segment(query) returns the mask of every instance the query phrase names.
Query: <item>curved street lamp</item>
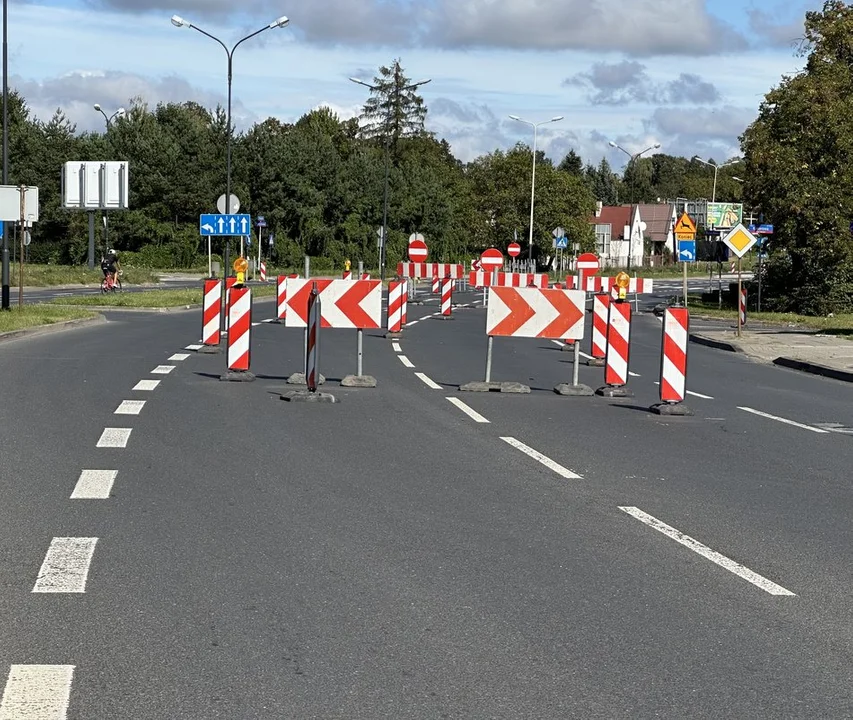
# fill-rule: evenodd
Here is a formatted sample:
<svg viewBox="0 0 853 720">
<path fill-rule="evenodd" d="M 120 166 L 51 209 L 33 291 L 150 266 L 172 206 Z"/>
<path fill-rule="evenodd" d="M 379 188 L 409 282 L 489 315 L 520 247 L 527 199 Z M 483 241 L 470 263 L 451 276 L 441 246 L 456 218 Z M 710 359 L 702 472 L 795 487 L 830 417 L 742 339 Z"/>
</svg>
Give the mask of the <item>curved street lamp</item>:
<svg viewBox="0 0 853 720">
<path fill-rule="evenodd" d="M 241 44 L 267 30 L 285 27 L 290 22 L 286 16 L 282 16 L 260 29 L 247 35 L 239 40 L 229 49 L 222 40 L 177 15 L 173 15 L 170 22 L 177 28 L 185 27 L 196 31 L 218 43 L 225 50 L 227 57 L 227 125 L 226 176 L 226 210 L 231 211 L 231 172 L 232 138 L 233 134 L 231 117 L 232 113 L 232 80 L 233 54 Z M 225 258 L 225 267 L 224 271 L 227 277 L 230 259 L 230 236 L 226 239 Z"/>
<path fill-rule="evenodd" d="M 389 183 L 389 158 L 390 138 L 389 131 L 392 106 L 390 105 L 386 115 L 385 126 L 384 181 L 382 234 L 380 246 L 379 260 L 380 266 L 380 279 L 383 284 L 385 279 L 386 261 L 387 227 Z M 395 90 L 395 94 L 408 90 L 414 89 L 431 82 L 431 79 L 424 79 L 415 83 Z M 380 88 L 358 78 L 350 77 L 350 81 L 368 88 L 372 91 L 378 91 Z"/>
<path fill-rule="evenodd" d="M 94 110 L 102 114 L 105 120 L 107 131 L 115 119 L 123 117 L 126 113 L 125 107 L 119 107 L 113 114 L 108 116 L 99 103 L 95 103 L 93 106 Z"/>
<path fill-rule="evenodd" d="M 720 165 L 715 164 L 704 160 L 697 155 L 695 155 L 692 159 L 713 168 L 714 170 L 714 177 L 712 193 L 712 203 L 715 202 L 715 197 L 717 181 L 717 176 L 719 169 L 742 161 L 739 159 L 734 159 L 726 162 Z"/>
<path fill-rule="evenodd" d="M 545 124 L 557 122 L 565 118 L 562 116 L 557 116 L 547 120 L 536 123 L 524 119 L 516 115 L 509 115 L 509 119 L 531 126 L 534 134 L 533 141 L 532 156 L 533 154 L 530 213 L 529 236 L 529 252 L 528 257 L 532 260 L 533 236 L 534 203 L 535 197 L 535 173 L 536 165 L 537 135 L 538 127 Z"/>
<path fill-rule="evenodd" d="M 626 154 L 629 158 L 628 167 L 630 168 L 636 160 L 646 153 L 660 148 L 661 144 L 657 143 L 639 152 L 632 154 L 614 141 L 610 140 L 608 144 L 611 147 L 619 150 Z M 627 264 L 627 270 L 630 271 L 631 263 L 633 236 L 633 218 L 632 225 L 629 237 L 629 242 Z M 632 173 L 631 185 L 631 204 L 633 212 L 635 185 L 633 174 Z"/>
</svg>

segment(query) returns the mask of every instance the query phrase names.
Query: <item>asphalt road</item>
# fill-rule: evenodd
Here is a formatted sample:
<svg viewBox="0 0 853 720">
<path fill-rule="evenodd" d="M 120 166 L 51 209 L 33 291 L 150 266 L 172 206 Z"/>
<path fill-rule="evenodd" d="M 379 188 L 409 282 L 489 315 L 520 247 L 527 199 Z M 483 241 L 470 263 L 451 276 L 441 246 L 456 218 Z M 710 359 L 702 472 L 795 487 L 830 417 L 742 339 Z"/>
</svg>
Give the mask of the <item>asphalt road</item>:
<svg viewBox="0 0 853 720">
<path fill-rule="evenodd" d="M 634 318 L 629 399 L 559 397 L 551 387 L 571 378 L 571 356 L 551 341 L 495 339 L 493 379 L 526 382 L 530 395 L 459 393 L 458 385 L 483 378 L 486 347 L 483 308 L 457 308 L 454 321 L 434 320 L 435 303 L 409 307 L 410 324 L 397 342 L 365 332 L 363 369 L 378 379 L 375 390 L 347 390 L 337 382 L 357 366 L 354 331 L 324 331 L 320 365 L 338 405 L 282 403 L 288 374 L 301 369 L 302 331 L 270 323 L 270 302 L 255 306 L 252 352 L 253 383 L 220 383 L 225 358 L 184 349 L 199 340 L 200 313 L 111 315 L 106 325 L 0 344 L 0 426 L 3 432 L 0 519 L 0 718 L 614 718 L 849 717 L 853 712 L 853 633 L 850 618 L 851 496 L 849 476 L 853 388 L 839 382 L 749 362 L 735 354 L 691 345 L 688 375 L 692 418 L 665 419 L 647 412 L 657 395 L 661 322 L 647 313 Z M 131 429 L 125 447 L 96 447 L 106 428 Z M 581 366 L 579 380 L 593 387 L 603 384 L 603 369 Z M 133 390 L 140 381 L 158 381 L 156 388 Z"/>
</svg>

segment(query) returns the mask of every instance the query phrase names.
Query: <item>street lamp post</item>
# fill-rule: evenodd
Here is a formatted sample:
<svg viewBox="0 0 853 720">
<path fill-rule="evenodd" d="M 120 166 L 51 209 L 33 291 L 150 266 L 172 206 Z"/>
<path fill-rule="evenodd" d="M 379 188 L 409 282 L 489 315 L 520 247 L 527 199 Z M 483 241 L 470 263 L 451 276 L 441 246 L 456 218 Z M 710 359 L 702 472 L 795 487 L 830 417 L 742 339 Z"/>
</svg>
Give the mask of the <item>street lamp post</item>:
<svg viewBox="0 0 853 720">
<path fill-rule="evenodd" d="M 384 285 L 386 266 L 387 226 L 388 210 L 389 180 L 390 130 L 390 121 L 392 105 L 389 106 L 385 121 L 384 183 L 383 196 L 383 210 L 382 233 L 380 244 L 379 260 L 380 268 L 380 280 Z M 416 83 L 395 89 L 395 94 L 416 88 L 429 83 L 432 79 L 425 79 Z M 380 91 L 380 87 L 372 85 L 358 78 L 349 78 L 351 82 L 367 87 L 372 91 Z"/>
<path fill-rule="evenodd" d="M 99 103 L 93 105 L 94 110 L 100 113 L 104 118 L 106 126 L 106 130 L 108 133 L 112 123 L 116 118 L 124 117 L 126 111 L 124 107 L 119 107 L 115 112 L 108 116 Z M 106 210 L 104 208 L 103 213 L 104 239 L 104 252 L 108 251 L 109 247 L 108 234 L 108 223 Z M 94 266 L 94 232 L 90 238 L 89 259 L 89 264 L 91 270 Z M 90 211 L 90 230 L 93 226 L 93 221 L 94 211 Z"/>
<path fill-rule="evenodd" d="M 107 132 L 109 130 L 113 121 L 117 118 L 123 117 L 126 112 L 125 108 L 119 107 L 113 114 L 108 116 L 99 103 L 95 103 L 93 106 L 94 110 L 102 114 L 105 120 Z"/>
<path fill-rule="evenodd" d="M 173 15 L 170 22 L 176 27 L 184 27 L 195 30 L 218 43 L 225 50 L 227 57 L 227 139 L 226 162 L 226 212 L 231 213 L 231 167 L 232 145 L 232 80 L 233 54 L 242 43 L 269 29 L 283 28 L 289 23 L 289 19 L 285 16 L 280 17 L 268 25 L 240 39 L 229 49 L 225 43 L 220 39 L 179 16 Z M 224 272 L 227 277 L 230 258 L 230 235 L 226 238 L 225 255 L 225 265 Z"/>
<path fill-rule="evenodd" d="M 719 169 L 740 162 L 740 159 L 734 159 L 720 165 L 715 164 L 704 160 L 697 155 L 692 158 L 692 159 L 704 164 L 714 169 L 714 176 L 712 192 L 712 203 L 714 203 L 717 183 L 717 176 Z"/>
<path fill-rule="evenodd" d="M 633 169 L 632 167 L 636 160 L 646 153 L 660 148 L 661 144 L 657 143 L 639 152 L 633 154 L 626 150 L 614 141 L 609 141 L 609 146 L 619 150 L 626 154 L 629 158 L 627 167 Z M 630 272 L 632 255 L 633 235 L 633 217 L 631 217 L 630 222 L 629 241 L 627 263 L 627 270 Z M 634 177 L 632 173 L 631 184 L 631 206 L 633 215 L 635 185 Z"/>
<path fill-rule="evenodd" d="M 536 123 L 521 118 L 515 115 L 509 115 L 510 119 L 524 124 L 529 125 L 533 128 L 532 169 L 531 195 L 530 210 L 529 233 L 529 252 L 528 257 L 532 261 L 533 237 L 534 204 L 535 196 L 535 177 L 538 127 L 542 125 L 562 120 L 564 116 L 557 116 L 547 120 Z"/>
<path fill-rule="evenodd" d="M 9 126 L 8 115 L 8 0 L 2 0 L 2 55 L 3 95 L 2 146 L 2 185 L 8 185 L 9 158 L 8 153 Z M 10 310 L 10 271 L 8 233 L 4 222 L 0 221 L 2 225 L 2 258 L 0 258 L 0 306 L 4 310 Z"/>
</svg>

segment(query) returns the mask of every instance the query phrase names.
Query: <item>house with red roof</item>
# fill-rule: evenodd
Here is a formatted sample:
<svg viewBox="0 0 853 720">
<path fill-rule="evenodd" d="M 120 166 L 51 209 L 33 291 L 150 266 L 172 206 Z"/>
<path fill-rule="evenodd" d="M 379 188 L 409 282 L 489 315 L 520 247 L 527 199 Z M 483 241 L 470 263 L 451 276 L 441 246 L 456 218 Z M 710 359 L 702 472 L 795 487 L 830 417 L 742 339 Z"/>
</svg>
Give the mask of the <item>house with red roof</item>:
<svg viewBox="0 0 853 720">
<path fill-rule="evenodd" d="M 625 267 L 629 265 L 628 258 L 631 266 L 643 266 L 645 258 L 651 257 L 650 262 L 656 263 L 667 262 L 674 257 L 673 229 L 676 218 L 674 205 L 669 203 L 605 206 L 600 201 L 590 222 L 595 227 L 596 251 L 604 267 Z"/>
</svg>

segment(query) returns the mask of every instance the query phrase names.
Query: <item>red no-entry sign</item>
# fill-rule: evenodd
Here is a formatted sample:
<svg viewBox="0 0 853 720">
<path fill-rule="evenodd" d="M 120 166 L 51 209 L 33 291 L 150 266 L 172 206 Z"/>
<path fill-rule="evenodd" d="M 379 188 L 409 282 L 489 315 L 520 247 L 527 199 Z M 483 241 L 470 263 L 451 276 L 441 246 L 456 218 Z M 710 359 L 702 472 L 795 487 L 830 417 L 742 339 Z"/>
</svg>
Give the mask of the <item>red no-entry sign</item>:
<svg viewBox="0 0 853 720">
<path fill-rule="evenodd" d="M 484 269 L 494 269 L 502 266 L 504 261 L 504 256 L 500 251 L 494 248 L 489 248 L 481 254 L 480 262 Z"/>
<path fill-rule="evenodd" d="M 521 251 L 521 247 L 518 243 L 514 242 L 508 245 L 507 250 L 507 254 L 514 258 L 520 255 Z"/>
<path fill-rule="evenodd" d="M 411 261 L 416 262 L 422 262 L 426 260 L 428 253 L 428 249 L 426 244 L 423 240 L 415 239 L 408 244 L 408 256 Z"/>
</svg>

